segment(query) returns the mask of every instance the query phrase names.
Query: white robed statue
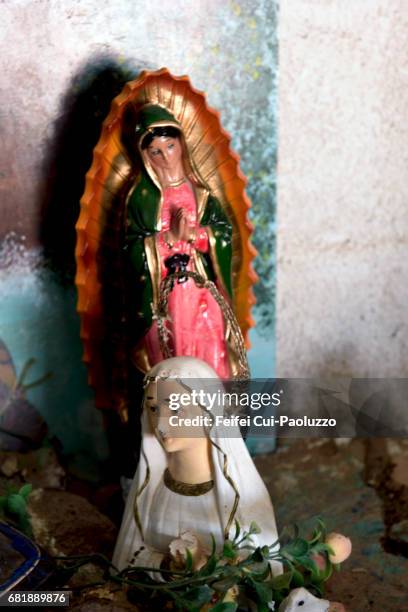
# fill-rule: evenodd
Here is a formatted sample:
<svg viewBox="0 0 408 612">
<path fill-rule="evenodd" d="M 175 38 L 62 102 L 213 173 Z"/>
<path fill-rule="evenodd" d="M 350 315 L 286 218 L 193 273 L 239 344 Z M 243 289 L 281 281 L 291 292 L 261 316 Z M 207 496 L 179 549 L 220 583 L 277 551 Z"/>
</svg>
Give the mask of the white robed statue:
<svg viewBox="0 0 408 612">
<path fill-rule="evenodd" d="M 186 557 L 186 547 L 192 552 L 194 569 L 199 569 L 206 561 L 212 545 L 212 535 L 220 550 L 238 520 L 242 530 L 248 530 L 251 522 L 255 520 L 262 533 L 251 536 L 255 546 L 272 545 L 278 538 L 273 508 L 269 495 L 246 447 L 238 427 L 210 426 L 217 414 L 223 414 L 224 407 L 218 404 L 210 408 L 200 396 L 200 404 L 187 400 L 203 390 L 221 396 L 224 388 L 215 371 L 203 361 L 190 357 L 175 357 L 163 361 L 154 366 L 146 376 L 142 420 L 142 445 L 139 463 L 128 495 L 121 527 L 113 557 L 113 564 L 120 570 L 132 565 L 157 568 L 182 564 Z M 183 395 L 183 403 L 177 411 L 172 410 L 170 399 Z M 283 566 L 277 561 L 271 561 L 271 569 L 274 574 L 280 574 Z M 202 426 L 184 424 L 187 418 L 201 417 Z M 179 425 L 171 427 L 170 423 L 176 421 Z"/>
</svg>

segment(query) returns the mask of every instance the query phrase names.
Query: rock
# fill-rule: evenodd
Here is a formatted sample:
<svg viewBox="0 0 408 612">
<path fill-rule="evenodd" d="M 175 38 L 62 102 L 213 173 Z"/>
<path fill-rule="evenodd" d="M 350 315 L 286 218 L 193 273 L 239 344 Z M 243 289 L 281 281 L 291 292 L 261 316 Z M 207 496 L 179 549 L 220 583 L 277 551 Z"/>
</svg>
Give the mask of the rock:
<svg viewBox="0 0 408 612">
<path fill-rule="evenodd" d="M 9 478 L 15 475 L 19 472 L 18 459 L 17 455 L 14 453 L 9 453 L 6 457 L 2 463 L 0 468 L 3 475 Z"/>
<path fill-rule="evenodd" d="M 408 487 L 408 456 L 401 455 L 403 456 L 398 457 L 394 459 L 394 467 L 391 476 L 396 484 L 401 486 Z"/>
<path fill-rule="evenodd" d="M 352 440 L 352 438 L 344 438 L 338 437 L 340 438 L 334 438 L 334 442 L 336 445 L 337 446 L 341 448 L 344 447 L 349 446 Z"/>
<path fill-rule="evenodd" d="M 35 488 L 52 488 L 61 489 L 65 487 L 65 471 L 59 463 L 55 450 L 51 447 L 44 447 L 30 452 L 0 452 L 0 470 L 8 479 L 18 475 L 22 481 L 29 482 Z"/>
<path fill-rule="evenodd" d="M 20 462 L 22 466 L 21 474 L 25 481 L 31 483 L 34 488 L 48 488 L 63 489 L 65 486 L 65 471 L 60 464 L 58 460 L 57 455 L 53 448 L 49 447 L 46 447 L 27 453 L 21 457 Z"/>
<path fill-rule="evenodd" d="M 404 439 L 374 439 L 367 442 L 367 456 L 366 481 L 370 486 L 374 486 L 383 503 L 384 508 L 385 536 L 383 543 L 385 550 L 394 554 L 401 554 L 408 557 L 408 441 Z"/>
<path fill-rule="evenodd" d="M 117 529 L 110 519 L 103 515 L 85 499 L 77 495 L 64 491 L 37 489 L 30 495 L 28 505 L 35 541 L 51 555 L 84 555 L 94 553 L 100 553 L 110 557 L 113 551 L 117 533 Z"/>
<path fill-rule="evenodd" d="M 105 569 L 93 563 L 88 563 L 80 567 L 73 575 L 69 580 L 68 584 L 69 588 L 73 589 L 77 589 L 85 587 L 87 585 L 93 584 L 104 581 L 104 577 Z"/>
<path fill-rule="evenodd" d="M 387 451 L 387 447 L 386 440 L 381 438 L 374 438 L 366 440 L 365 474 L 365 481 L 370 486 L 379 487 L 384 477 L 384 471 L 390 461 Z"/>
<path fill-rule="evenodd" d="M 107 584 L 106 586 L 91 589 L 84 591 L 78 596 L 72 597 L 70 601 L 70 612 L 138 612 L 138 607 L 128 601 L 125 590 L 120 588 L 116 585 Z"/>
<path fill-rule="evenodd" d="M 389 532 L 389 536 L 393 539 L 404 542 L 406 544 L 408 544 L 408 520 L 406 519 L 392 525 Z"/>
<path fill-rule="evenodd" d="M 8 451 L 24 451 L 40 445 L 47 433 L 47 426 L 41 415 L 33 405 L 25 399 L 22 393 L 19 389 L 12 393 L 8 387 L 0 379 L 0 400 L 1 418 L 0 449 Z"/>
</svg>

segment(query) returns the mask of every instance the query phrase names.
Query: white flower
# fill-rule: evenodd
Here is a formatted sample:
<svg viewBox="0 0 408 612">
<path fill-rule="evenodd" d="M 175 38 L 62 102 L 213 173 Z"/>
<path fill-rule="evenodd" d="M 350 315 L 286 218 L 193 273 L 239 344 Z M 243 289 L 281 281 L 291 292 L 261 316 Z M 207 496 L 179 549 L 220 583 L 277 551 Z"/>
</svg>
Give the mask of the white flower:
<svg viewBox="0 0 408 612">
<path fill-rule="evenodd" d="M 169 550 L 173 557 L 176 557 L 178 553 L 185 558 L 187 549 L 190 551 L 193 557 L 195 556 L 199 548 L 199 543 L 198 539 L 196 535 L 189 531 L 184 531 L 186 532 L 181 533 L 179 538 L 172 541 L 169 546 Z"/>
</svg>

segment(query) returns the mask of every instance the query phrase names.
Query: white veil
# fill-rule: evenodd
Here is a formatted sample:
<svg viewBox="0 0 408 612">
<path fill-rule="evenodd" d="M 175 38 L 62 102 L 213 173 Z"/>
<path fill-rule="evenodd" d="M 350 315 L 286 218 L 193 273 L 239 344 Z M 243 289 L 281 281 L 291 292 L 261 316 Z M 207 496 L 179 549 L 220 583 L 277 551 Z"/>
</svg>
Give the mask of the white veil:
<svg viewBox="0 0 408 612">
<path fill-rule="evenodd" d="M 261 530 L 261 534 L 252 536 L 254 545 L 272 545 L 278 538 L 274 513 L 269 494 L 254 464 L 238 428 L 217 426 L 211 429 L 210 434 L 214 484 L 220 520 L 219 533 L 213 533 L 217 541 L 221 541 L 237 519 L 243 530 L 248 530 L 250 523 L 255 520 Z M 143 410 L 142 419 L 142 442 L 140 459 L 127 500 L 121 527 L 114 551 L 113 564 L 120 570 L 132 564 L 159 567 L 163 557 L 163 552 L 153 550 L 145 543 L 143 535 L 146 531 L 153 496 L 167 466 L 166 454 L 150 427 L 147 415 Z M 152 368 L 146 378 L 154 380 L 172 378 L 177 379 L 190 388 L 199 382 L 200 389 L 205 389 L 207 380 L 210 384 L 212 394 L 215 389 L 214 382 L 220 390 L 224 390 L 221 381 L 213 369 L 203 361 L 190 357 L 175 357 L 163 361 Z M 271 565 L 274 575 L 283 572 L 280 562 L 272 562 Z M 222 414 L 223 408 L 215 405 L 210 412 L 214 415 Z M 195 525 L 192 520 L 192 532 Z M 175 539 L 180 534 L 174 534 Z"/>
</svg>

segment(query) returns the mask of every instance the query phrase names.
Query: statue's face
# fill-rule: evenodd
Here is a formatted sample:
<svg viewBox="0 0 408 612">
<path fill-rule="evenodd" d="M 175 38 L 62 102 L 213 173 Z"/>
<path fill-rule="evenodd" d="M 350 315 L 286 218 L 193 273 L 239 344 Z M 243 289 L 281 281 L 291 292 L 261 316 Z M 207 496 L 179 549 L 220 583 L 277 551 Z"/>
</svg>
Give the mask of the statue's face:
<svg viewBox="0 0 408 612">
<path fill-rule="evenodd" d="M 168 380 L 151 381 L 145 389 L 144 400 L 144 408 L 147 412 L 151 428 L 166 452 L 171 453 L 196 447 L 200 440 L 206 439 L 204 427 L 184 423 L 184 419 L 191 419 L 202 414 L 202 409 L 196 405 L 185 401 L 175 410 L 171 409 L 172 399 L 181 395 L 185 398 L 189 395 L 185 389 L 175 380 Z M 174 422 L 178 424 L 172 424 L 172 417 Z"/>
<path fill-rule="evenodd" d="M 179 138 L 175 138 L 164 136 L 154 138 L 152 142 L 147 149 L 147 154 L 154 169 L 161 170 L 174 171 L 179 167 L 182 157 L 182 146 Z"/>
</svg>

